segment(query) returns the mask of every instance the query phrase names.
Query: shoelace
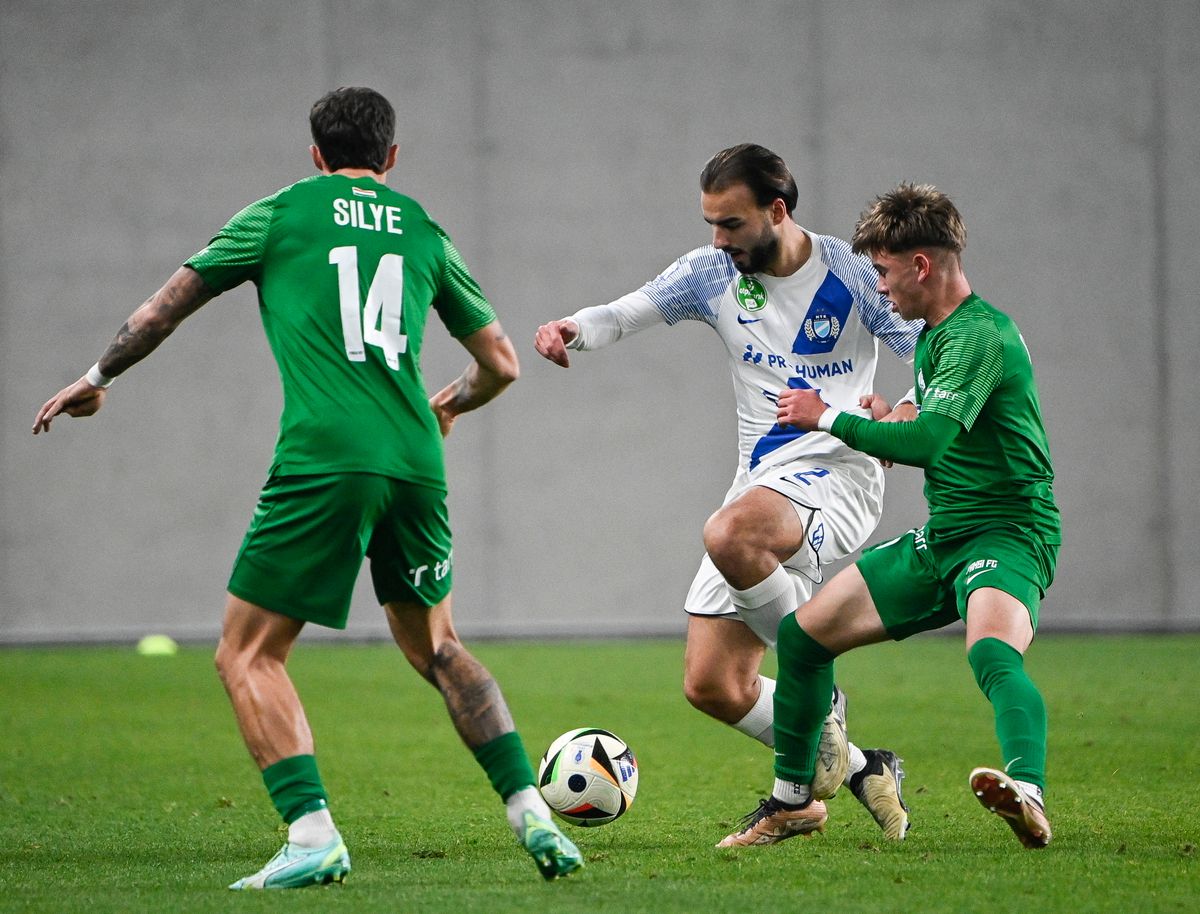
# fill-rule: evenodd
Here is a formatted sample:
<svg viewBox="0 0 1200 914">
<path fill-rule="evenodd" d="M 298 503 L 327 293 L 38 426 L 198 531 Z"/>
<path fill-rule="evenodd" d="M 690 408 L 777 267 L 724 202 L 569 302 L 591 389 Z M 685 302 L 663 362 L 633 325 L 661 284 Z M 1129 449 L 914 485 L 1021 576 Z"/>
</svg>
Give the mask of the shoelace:
<svg viewBox="0 0 1200 914">
<path fill-rule="evenodd" d="M 758 807 L 756 809 L 745 815 L 739 820 L 742 827 L 739 831 L 744 831 L 756 824 L 764 818 L 783 809 L 773 796 L 760 799 Z"/>
</svg>

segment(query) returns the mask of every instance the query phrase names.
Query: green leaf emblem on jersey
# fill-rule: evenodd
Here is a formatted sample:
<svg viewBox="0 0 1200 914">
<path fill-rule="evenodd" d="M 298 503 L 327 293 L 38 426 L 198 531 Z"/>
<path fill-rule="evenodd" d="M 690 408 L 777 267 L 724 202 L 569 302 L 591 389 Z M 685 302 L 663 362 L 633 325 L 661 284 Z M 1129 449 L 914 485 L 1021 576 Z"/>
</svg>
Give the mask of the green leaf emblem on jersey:
<svg viewBox="0 0 1200 914">
<path fill-rule="evenodd" d="M 767 293 L 761 282 L 751 277 L 743 276 L 739 281 L 736 291 L 736 297 L 739 305 L 745 312 L 754 313 L 763 309 L 767 303 Z"/>
</svg>

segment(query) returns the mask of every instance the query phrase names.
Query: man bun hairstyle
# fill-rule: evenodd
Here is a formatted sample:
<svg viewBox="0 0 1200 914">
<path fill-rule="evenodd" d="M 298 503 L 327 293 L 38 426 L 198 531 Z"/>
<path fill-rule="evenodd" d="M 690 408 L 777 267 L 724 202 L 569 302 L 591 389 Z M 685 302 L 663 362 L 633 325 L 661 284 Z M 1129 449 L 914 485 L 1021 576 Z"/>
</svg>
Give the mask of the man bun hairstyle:
<svg viewBox="0 0 1200 914">
<path fill-rule="evenodd" d="M 385 169 L 388 151 L 393 143 L 395 131 L 395 111 L 387 99 L 374 90 L 363 87 L 341 87 L 326 94 L 313 105 L 310 114 L 310 126 L 313 140 L 330 171 L 346 168 L 365 168 L 381 174 Z"/>
<path fill-rule="evenodd" d="M 782 200 L 789 215 L 793 212 L 798 200 L 797 185 L 787 166 L 779 156 L 762 146 L 746 143 L 727 148 L 713 156 L 703 169 L 700 179 L 701 190 L 706 193 L 720 192 L 738 183 L 748 186 L 760 207 L 767 207 L 776 199 Z"/>
<path fill-rule="evenodd" d="M 923 248 L 943 249 L 957 255 L 965 248 L 966 232 L 961 215 L 948 197 L 931 184 L 902 183 L 893 190 L 875 198 L 861 215 L 853 233 L 852 248 L 855 253 L 869 253 L 877 252 L 896 253 Z"/>
</svg>

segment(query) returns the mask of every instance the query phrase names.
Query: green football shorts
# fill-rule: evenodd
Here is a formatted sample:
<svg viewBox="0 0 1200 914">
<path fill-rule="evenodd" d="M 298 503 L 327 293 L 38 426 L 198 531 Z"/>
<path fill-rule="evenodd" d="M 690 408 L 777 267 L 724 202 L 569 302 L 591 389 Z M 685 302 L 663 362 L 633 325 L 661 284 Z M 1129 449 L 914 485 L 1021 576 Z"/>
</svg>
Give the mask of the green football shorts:
<svg viewBox="0 0 1200 914">
<path fill-rule="evenodd" d="M 975 589 L 994 587 L 1016 598 L 1028 609 L 1034 630 L 1037 626 L 1040 601 L 1053 580 L 1058 545 L 1045 543 L 1020 527 L 998 524 L 958 539 L 930 542 L 927 527 L 914 529 L 896 539 L 868 548 L 857 562 L 885 628 L 894 639 L 901 640 L 919 632 L 939 628 L 966 617 L 967 598 Z"/>
<path fill-rule="evenodd" d="M 345 629 L 354 585 L 365 554 L 368 558 L 376 596 L 381 604 L 398 601 L 434 606 L 451 592 L 451 536 L 444 491 L 376 474 L 349 473 L 297 476 L 270 476 L 263 490 L 233 568 L 228 589 L 234 596 L 283 615 L 337 629 Z"/>
</svg>

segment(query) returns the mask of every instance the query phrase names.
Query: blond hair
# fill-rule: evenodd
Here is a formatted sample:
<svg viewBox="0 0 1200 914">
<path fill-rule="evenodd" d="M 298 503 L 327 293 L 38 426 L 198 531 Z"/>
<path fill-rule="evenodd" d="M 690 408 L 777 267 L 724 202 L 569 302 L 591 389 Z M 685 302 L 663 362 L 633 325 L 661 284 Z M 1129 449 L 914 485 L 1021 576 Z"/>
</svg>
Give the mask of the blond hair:
<svg viewBox="0 0 1200 914">
<path fill-rule="evenodd" d="M 943 249 L 957 255 L 964 249 L 966 241 L 965 227 L 957 209 L 947 196 L 932 185 L 924 184 L 902 183 L 893 190 L 876 198 L 861 215 L 853 233 L 852 248 L 857 253 L 887 252 L 896 253 L 922 248 Z"/>
</svg>

